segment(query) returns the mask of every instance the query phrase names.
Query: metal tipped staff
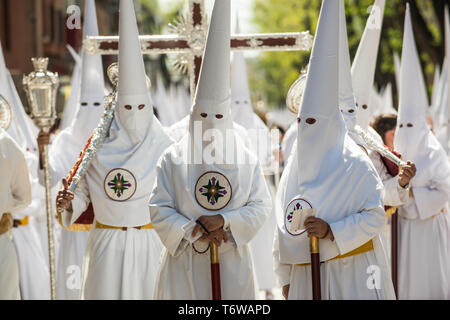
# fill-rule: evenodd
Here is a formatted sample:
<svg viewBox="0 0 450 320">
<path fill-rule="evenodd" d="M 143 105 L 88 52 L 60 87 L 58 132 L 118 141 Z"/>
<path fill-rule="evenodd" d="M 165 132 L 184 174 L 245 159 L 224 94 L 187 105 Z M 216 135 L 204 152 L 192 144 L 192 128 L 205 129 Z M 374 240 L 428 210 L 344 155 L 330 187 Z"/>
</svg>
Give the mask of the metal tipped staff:
<svg viewBox="0 0 450 320">
<path fill-rule="evenodd" d="M 391 217 L 391 272 L 394 289 L 397 298 L 398 300 L 398 210 L 396 210 L 394 214 Z"/>
<path fill-rule="evenodd" d="M 56 118 L 56 112 L 55 108 L 56 100 L 56 95 L 59 84 L 58 74 L 47 70 L 48 62 L 48 58 L 32 58 L 32 62 L 34 66 L 35 70 L 28 75 L 24 76 L 23 83 L 31 110 L 32 117 L 37 126 L 42 130 L 47 131 L 53 126 Z M 49 263 L 51 298 L 52 300 L 56 300 L 56 288 L 55 267 L 54 248 L 53 225 L 53 219 L 51 201 L 51 187 L 49 170 L 48 147 L 46 144 L 43 148 L 42 157 L 45 180 L 46 202 L 48 237 Z"/>
<path fill-rule="evenodd" d="M 313 300 L 321 300 L 321 290 L 320 267 L 320 257 L 319 240 L 317 237 L 311 236 L 310 241 L 311 263 L 312 285 L 312 292 Z"/>
<path fill-rule="evenodd" d="M 220 271 L 219 252 L 218 247 L 215 243 L 211 242 L 210 241 L 210 246 L 211 268 L 211 272 L 212 294 L 212 300 L 221 300 L 221 282 Z"/>
</svg>

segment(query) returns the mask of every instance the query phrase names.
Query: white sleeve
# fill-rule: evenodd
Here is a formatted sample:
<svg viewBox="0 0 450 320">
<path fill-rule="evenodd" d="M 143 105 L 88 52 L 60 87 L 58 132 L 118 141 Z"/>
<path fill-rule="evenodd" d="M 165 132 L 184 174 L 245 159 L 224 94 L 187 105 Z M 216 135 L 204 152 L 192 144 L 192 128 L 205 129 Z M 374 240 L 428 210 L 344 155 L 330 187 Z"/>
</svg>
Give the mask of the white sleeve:
<svg viewBox="0 0 450 320">
<path fill-rule="evenodd" d="M 12 199 L 8 206 L 8 213 L 15 214 L 22 211 L 29 206 L 32 200 L 31 189 L 28 167 L 23 153 L 18 150 L 18 155 L 17 159 L 13 159 L 16 161 L 15 171 L 12 178 L 10 187 Z"/>
<path fill-rule="evenodd" d="M 293 265 L 285 264 L 281 263 L 280 261 L 279 238 L 279 231 L 277 227 L 274 238 L 273 251 L 274 272 L 275 272 L 279 286 L 282 287 L 286 285 L 290 284 L 290 276 Z"/>
<path fill-rule="evenodd" d="M 426 219 L 435 215 L 445 208 L 450 196 L 450 168 L 447 156 L 442 156 L 439 160 L 434 162 L 434 165 L 428 168 L 429 174 L 433 176 L 428 185 L 421 187 L 412 187 L 415 202 L 420 219 Z"/>
<path fill-rule="evenodd" d="M 409 191 L 410 189 L 409 185 L 405 188 L 401 187 L 398 181 L 398 176 L 383 181 L 384 187 L 384 205 L 389 206 L 399 206 L 405 204 L 408 199 L 409 195 Z"/>
<path fill-rule="evenodd" d="M 330 224 L 337 246 L 341 255 L 349 252 L 359 247 L 373 238 L 380 233 L 387 220 L 382 203 L 381 191 L 378 187 L 370 194 L 363 209 L 359 212 L 350 215 L 336 222 Z"/>
<path fill-rule="evenodd" d="M 149 201 L 149 208 L 151 221 L 161 241 L 172 256 L 176 256 L 182 253 L 189 243 L 185 239 L 185 233 L 183 226 L 191 221 L 175 210 L 174 196 L 173 191 L 174 189 L 171 183 L 170 174 L 170 169 L 167 164 L 171 161 L 166 161 L 166 157 L 163 157 L 161 162 L 157 166 L 157 173 L 155 182 Z"/>
<path fill-rule="evenodd" d="M 88 186 L 84 177 L 79 181 L 77 188 L 74 193 L 74 198 L 72 202 L 72 212 L 64 210 L 61 215 L 63 227 L 67 228 L 74 224 L 81 214 L 85 212 L 91 202 L 90 199 Z"/>
<path fill-rule="evenodd" d="M 222 213 L 222 214 L 229 223 L 229 227 L 232 235 L 238 247 L 248 243 L 255 236 L 271 213 L 272 209 L 272 200 L 260 166 L 258 163 L 252 175 L 253 179 L 251 187 L 250 196 L 245 206 L 237 209 Z"/>
<path fill-rule="evenodd" d="M 438 190 L 439 186 L 436 186 L 436 190 L 428 187 L 413 187 L 413 190 L 415 202 L 419 216 L 419 218 L 423 220 L 431 217 L 439 213 L 443 209 L 444 209 L 449 198 L 449 194 L 443 190 L 439 189 Z"/>
</svg>

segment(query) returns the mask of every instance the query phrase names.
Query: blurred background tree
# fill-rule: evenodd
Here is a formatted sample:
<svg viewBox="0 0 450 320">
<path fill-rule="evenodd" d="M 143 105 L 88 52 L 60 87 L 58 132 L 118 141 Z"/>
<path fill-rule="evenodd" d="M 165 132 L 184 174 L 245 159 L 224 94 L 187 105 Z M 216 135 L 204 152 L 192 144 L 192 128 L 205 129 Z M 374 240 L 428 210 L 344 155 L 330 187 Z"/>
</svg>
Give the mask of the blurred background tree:
<svg viewBox="0 0 450 320">
<path fill-rule="evenodd" d="M 283 107 L 285 103 L 285 96 L 290 86 L 297 78 L 300 72 L 306 65 L 309 59 L 309 52 L 269 52 L 249 60 L 251 88 L 256 99 L 266 100 L 271 107 Z M 446 4 L 450 6 L 450 0 L 409 0 L 415 37 L 426 81 L 431 94 L 433 75 L 436 65 L 442 65 L 444 57 L 444 46 L 443 42 L 444 28 L 444 8 Z M 315 34 L 321 2 L 316 0 L 254 0 L 254 23 L 258 26 L 259 32 L 296 32 L 310 29 L 311 34 Z M 395 51 L 401 56 L 403 30 L 406 0 L 387 0 L 384 16 L 380 47 L 377 64 L 375 83 L 378 90 L 389 82 L 393 85 L 396 102 L 398 96 L 395 80 L 395 71 L 393 55 Z M 374 0 L 345 0 L 350 53 L 353 60 L 370 12 L 369 7 L 374 4 Z"/>
<path fill-rule="evenodd" d="M 140 12 L 138 20 L 140 34 L 148 35 L 153 34 L 158 35 L 167 33 L 166 30 L 169 24 L 174 22 L 182 12 L 184 1 L 175 2 L 169 11 L 163 11 L 160 7 L 158 0 L 139 0 L 140 8 Z M 157 73 L 161 73 L 163 80 L 166 87 L 171 83 L 181 81 L 183 80 L 175 77 L 171 76 L 171 64 L 167 55 L 163 55 L 144 55 L 147 70 L 153 85 L 156 81 Z"/>
</svg>

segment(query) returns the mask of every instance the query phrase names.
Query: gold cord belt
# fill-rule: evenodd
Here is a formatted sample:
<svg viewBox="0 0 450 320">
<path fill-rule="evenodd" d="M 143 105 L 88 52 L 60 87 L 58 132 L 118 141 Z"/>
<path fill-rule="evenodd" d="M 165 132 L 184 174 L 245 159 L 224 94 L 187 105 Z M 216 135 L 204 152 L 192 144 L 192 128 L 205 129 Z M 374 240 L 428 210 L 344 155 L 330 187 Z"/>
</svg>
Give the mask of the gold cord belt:
<svg viewBox="0 0 450 320">
<path fill-rule="evenodd" d="M 331 261 L 357 255 L 367 252 L 371 251 L 374 249 L 372 239 L 361 246 L 345 254 L 341 255 L 339 255 L 331 259 L 330 259 L 326 261 Z M 309 266 L 310 264 L 311 263 L 307 263 L 303 264 L 297 264 L 297 266 Z"/>
<path fill-rule="evenodd" d="M 106 225 L 99 223 L 101 222 L 96 221 L 96 228 L 99 229 L 110 229 L 126 231 L 133 228 L 138 230 L 145 229 L 152 229 L 154 228 L 152 224 L 153 223 L 146 224 L 148 225 L 133 227 L 119 227 Z"/>
<path fill-rule="evenodd" d="M 8 213 L 5 213 L 1 216 L 0 221 L 0 235 L 4 234 L 11 230 L 13 225 L 13 220 L 12 215 Z"/>
</svg>

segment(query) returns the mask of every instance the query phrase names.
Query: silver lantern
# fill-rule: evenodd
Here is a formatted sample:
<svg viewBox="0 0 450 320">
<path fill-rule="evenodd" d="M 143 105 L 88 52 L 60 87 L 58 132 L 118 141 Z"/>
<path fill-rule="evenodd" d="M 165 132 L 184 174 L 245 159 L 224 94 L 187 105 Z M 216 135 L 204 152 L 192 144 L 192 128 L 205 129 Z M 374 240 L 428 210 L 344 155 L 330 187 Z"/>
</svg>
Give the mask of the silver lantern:
<svg viewBox="0 0 450 320">
<path fill-rule="evenodd" d="M 24 76 L 23 83 L 26 93 L 29 105 L 31 108 L 31 117 L 40 129 L 47 131 L 52 127 L 55 122 L 56 116 L 56 96 L 59 83 L 58 74 L 47 70 L 48 62 L 48 58 L 40 58 L 31 58 L 35 70 L 29 74 Z M 51 188 L 48 157 L 48 146 L 44 145 L 42 152 L 42 164 L 44 171 L 45 180 L 48 238 L 50 274 L 51 300 L 56 300 L 55 270 L 54 248 L 53 227 L 53 217 L 51 203 Z"/>
<path fill-rule="evenodd" d="M 59 85 L 59 81 L 58 74 L 47 70 L 48 62 L 48 58 L 44 58 L 31 58 L 35 70 L 23 78 L 23 83 L 27 96 L 29 105 L 31 108 L 31 117 L 39 128 L 44 129 L 48 129 L 53 126 L 56 118 L 56 111 L 55 107 L 57 90 Z"/>
</svg>

